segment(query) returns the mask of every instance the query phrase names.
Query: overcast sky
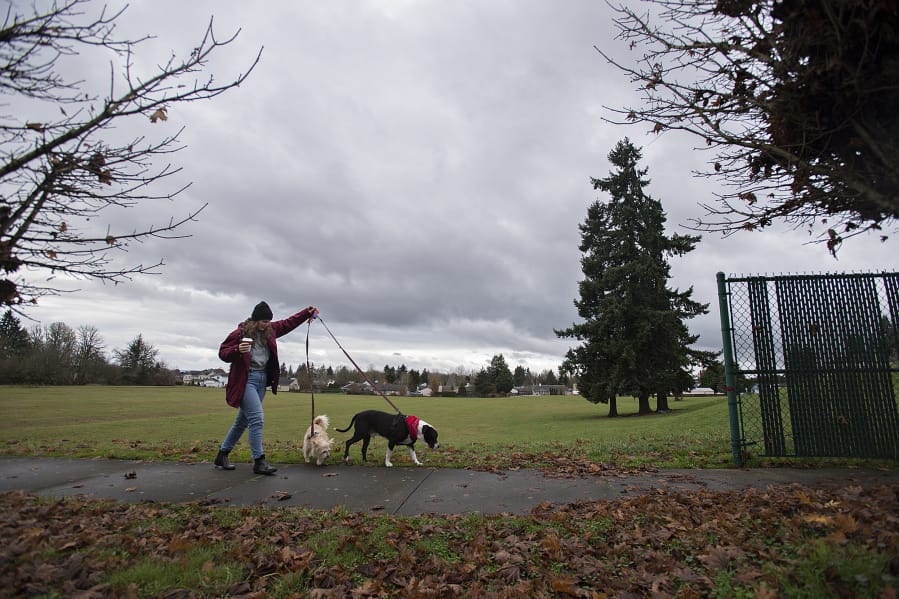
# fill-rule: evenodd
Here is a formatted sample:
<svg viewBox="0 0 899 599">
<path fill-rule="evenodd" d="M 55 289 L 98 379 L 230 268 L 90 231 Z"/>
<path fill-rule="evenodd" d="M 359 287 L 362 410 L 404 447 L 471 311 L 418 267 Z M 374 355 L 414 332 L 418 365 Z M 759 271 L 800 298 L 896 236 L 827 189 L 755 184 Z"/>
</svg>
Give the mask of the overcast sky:
<svg viewBox="0 0 899 599">
<path fill-rule="evenodd" d="M 168 366 L 185 370 L 225 366 L 216 356 L 220 341 L 264 298 L 279 319 L 313 303 L 343 346 L 362 367 L 387 365 L 443 371 L 478 370 L 501 352 L 512 369 L 519 364 L 536 371 L 559 366 L 572 340 L 557 339 L 552 331 L 579 320 L 573 305 L 580 277 L 579 227 L 591 202 L 603 198 L 589 183 L 610 173 L 607 154 L 625 135 L 644 150 L 643 166 L 649 168 L 649 194 L 663 203 L 671 233 L 680 232 L 713 201 L 714 184 L 690 176 L 712 156 L 693 150 L 696 140 L 605 123 L 606 107 L 635 102 L 628 78 L 607 66 L 593 45 L 623 57 L 628 51 L 615 37 L 608 7 L 599 0 L 437 0 L 216 2 L 210 1 L 133 0 L 119 23 L 122 36 L 155 35 L 139 47 L 136 66 L 146 72 L 174 52 L 182 56 L 198 43 L 211 15 L 220 38 L 242 31 L 208 68 L 221 81 L 243 72 L 263 45 L 262 61 L 243 86 L 208 102 L 170 108 L 167 123 L 133 123 L 134 131 L 154 137 L 182 128 L 185 148 L 172 158 L 191 187 L 176 200 L 107 216 L 132 228 L 163 224 L 208 204 L 183 240 L 142 244 L 123 257 L 122 265 L 165 259 L 163 273 L 120 285 L 54 281 L 78 292 L 44 299 L 28 314 L 43 326 L 57 321 L 97 327 L 110 354 L 141 333 Z M 727 237 L 706 233 L 694 253 L 671 260 L 674 288 L 694 287 L 694 298 L 711 306 L 708 315 L 689 321 L 702 349 L 721 349 L 715 274 L 855 272 L 897 269 L 896 242 L 860 237 L 844 245 L 836 261 L 804 231 L 781 228 Z M 323 328 L 314 323 L 310 340 L 311 361 L 319 365 L 351 365 Z M 294 367 L 305 360 L 305 326 L 279 341 L 280 359 Z M 108 85 L 109 62 L 82 63 L 68 77 Z"/>
</svg>

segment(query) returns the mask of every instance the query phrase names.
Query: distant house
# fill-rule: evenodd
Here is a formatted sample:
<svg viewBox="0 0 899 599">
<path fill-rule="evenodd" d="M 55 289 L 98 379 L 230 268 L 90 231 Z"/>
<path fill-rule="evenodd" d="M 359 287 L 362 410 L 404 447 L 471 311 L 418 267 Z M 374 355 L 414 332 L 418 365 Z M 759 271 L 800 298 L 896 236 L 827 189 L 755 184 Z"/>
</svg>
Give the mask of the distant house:
<svg viewBox="0 0 899 599">
<path fill-rule="evenodd" d="M 565 385 L 538 385 L 529 386 L 527 385 L 515 388 L 510 392 L 514 395 L 531 396 L 564 395 L 570 395 L 574 393 Z"/>
<path fill-rule="evenodd" d="M 374 394 L 379 393 L 385 395 L 400 395 L 404 394 L 406 390 L 404 386 L 384 383 L 375 383 L 373 387 L 367 380 L 361 383 L 352 382 L 345 385 L 340 388 L 341 392 L 347 394 Z"/>
<path fill-rule="evenodd" d="M 711 396 L 716 395 L 715 391 L 711 388 L 705 387 L 698 387 L 691 390 L 684 392 L 684 395 L 699 396 Z"/>
<path fill-rule="evenodd" d="M 215 375 L 209 377 L 202 381 L 202 386 L 207 387 L 217 388 L 221 388 L 225 386 L 227 382 L 227 377 L 219 375 Z"/>
<path fill-rule="evenodd" d="M 209 369 L 200 371 L 196 370 L 180 372 L 183 385 L 188 386 L 219 387 L 223 387 L 227 380 L 227 373 L 219 368 L 214 369 Z"/>
<path fill-rule="evenodd" d="M 293 378 L 290 383 L 289 390 L 293 392 L 309 392 L 309 381 L 308 377 L 303 377 L 299 378 Z M 327 390 L 332 388 L 333 381 L 324 379 L 313 380 L 314 390 L 317 391 Z"/>
</svg>

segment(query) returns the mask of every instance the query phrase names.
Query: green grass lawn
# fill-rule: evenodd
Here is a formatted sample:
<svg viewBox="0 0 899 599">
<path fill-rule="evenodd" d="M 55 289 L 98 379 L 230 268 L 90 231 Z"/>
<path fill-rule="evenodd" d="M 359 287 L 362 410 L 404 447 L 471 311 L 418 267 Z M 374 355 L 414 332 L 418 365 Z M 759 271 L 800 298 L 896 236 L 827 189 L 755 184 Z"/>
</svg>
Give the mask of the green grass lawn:
<svg viewBox="0 0 899 599">
<path fill-rule="evenodd" d="M 634 596 L 724 597 L 894 597 L 898 586 L 896 564 L 899 536 L 888 523 L 895 519 L 898 495 L 894 486 L 816 489 L 789 484 L 761 492 L 662 492 L 538 509 L 526 516 L 466 514 L 410 517 L 297 508 L 237 507 L 215 504 L 127 504 L 76 498 L 57 499 L 0 493 L 2 557 L 10 566 L 0 570 L 0 586 L 14 596 L 61 597 L 65 596 L 180 597 L 264 596 L 279 599 L 346 596 L 571 597 Z M 421 417 L 440 429 L 441 450 L 418 452 L 428 466 L 444 467 L 565 467 L 578 460 L 624 466 L 731 467 L 727 406 L 724 398 L 689 398 L 672 403 L 673 413 L 637 416 L 634 399 L 619 399 L 620 418 L 606 418 L 608 408 L 577 397 L 507 398 L 394 398 L 401 411 Z M 236 412 L 225 404 L 222 389 L 134 387 L 0 387 L 0 454 L 210 461 Z M 301 438 L 312 416 L 310 395 L 283 393 L 266 398 L 265 450 L 273 462 L 301 462 Z M 349 436 L 333 428 L 346 426 L 355 412 L 371 408 L 392 410 L 380 397 L 321 394 L 315 397 L 316 413 L 327 413 L 338 445 Z M 372 443 L 370 467 L 382 464 L 385 440 Z M 235 459 L 249 459 L 245 437 L 235 451 Z M 403 466 L 408 453 L 399 451 L 394 462 Z"/>
<path fill-rule="evenodd" d="M 574 457 L 630 465 L 650 462 L 661 466 L 706 467 L 731 465 L 727 407 L 725 398 L 692 398 L 671 402 L 673 413 L 636 416 L 636 400 L 621 397 L 618 402 L 619 418 L 607 418 L 608 406 L 591 404 L 578 395 L 510 398 L 391 398 L 400 410 L 426 420 L 440 431 L 441 451 L 418 450 L 430 466 L 465 467 L 486 459 L 509 458 L 515 453 L 525 460 L 539 459 L 544 452 L 566 453 Z M 0 391 L 0 453 L 11 455 L 65 455 L 149 459 L 209 460 L 237 413 L 224 402 L 224 390 L 195 387 L 43 387 L 1 386 Z M 302 437 L 312 418 L 310 394 L 281 392 L 276 395 L 268 393 L 264 401 L 266 421 L 264 439 L 267 456 L 279 462 L 301 462 Z M 353 414 L 364 409 L 393 410 L 380 396 L 353 396 L 338 394 L 315 394 L 315 413 L 328 415 L 332 423 L 330 433 L 339 448 L 351 433 L 338 433 L 333 429 L 347 427 Z M 370 458 L 381 455 L 387 442 L 376 437 L 370 449 Z M 233 454 L 237 460 L 249 456 L 245 435 Z M 356 444 L 350 452 L 358 464 L 360 446 Z M 406 451 L 397 453 L 399 464 L 408 459 Z"/>
</svg>

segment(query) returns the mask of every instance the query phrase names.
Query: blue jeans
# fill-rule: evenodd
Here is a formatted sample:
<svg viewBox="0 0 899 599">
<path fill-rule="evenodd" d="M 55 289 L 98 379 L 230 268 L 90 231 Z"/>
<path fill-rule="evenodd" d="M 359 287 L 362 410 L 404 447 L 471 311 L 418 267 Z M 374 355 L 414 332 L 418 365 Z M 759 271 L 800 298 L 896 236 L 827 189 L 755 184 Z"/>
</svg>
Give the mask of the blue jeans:
<svg viewBox="0 0 899 599">
<path fill-rule="evenodd" d="M 257 370 L 250 370 L 247 383 L 237 416 L 220 448 L 223 452 L 230 452 L 237 443 L 245 430 L 249 427 L 249 443 L 252 456 L 254 460 L 264 455 L 262 447 L 262 434 L 264 423 L 264 417 L 262 403 L 265 394 L 267 377 L 265 371 Z"/>
</svg>

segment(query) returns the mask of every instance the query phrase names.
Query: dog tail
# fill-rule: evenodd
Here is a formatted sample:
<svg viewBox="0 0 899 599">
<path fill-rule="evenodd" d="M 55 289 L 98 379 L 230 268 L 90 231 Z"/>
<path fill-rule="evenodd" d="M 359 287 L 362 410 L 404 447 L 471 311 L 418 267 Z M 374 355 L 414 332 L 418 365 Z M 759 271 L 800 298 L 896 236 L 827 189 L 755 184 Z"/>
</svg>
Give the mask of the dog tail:
<svg viewBox="0 0 899 599">
<path fill-rule="evenodd" d="M 313 423 L 323 430 L 327 430 L 329 426 L 329 420 L 328 416 L 323 414 L 318 416 L 314 418 Z"/>
<path fill-rule="evenodd" d="M 350 430 L 353 426 L 356 418 L 356 415 L 354 415 L 349 424 L 346 428 L 342 429 L 337 428 L 336 431 L 341 432 L 346 432 Z"/>
</svg>

